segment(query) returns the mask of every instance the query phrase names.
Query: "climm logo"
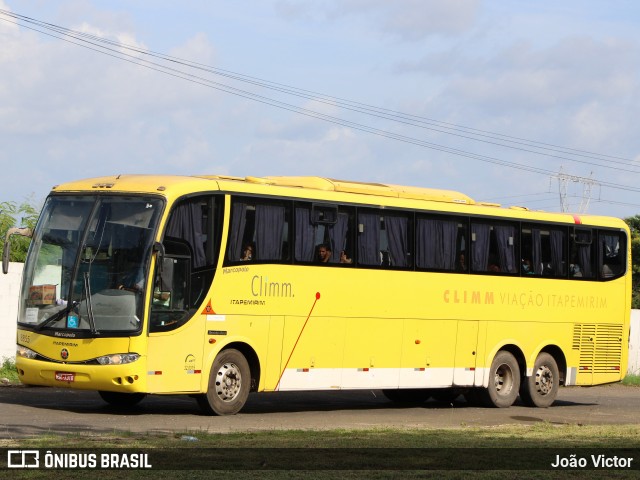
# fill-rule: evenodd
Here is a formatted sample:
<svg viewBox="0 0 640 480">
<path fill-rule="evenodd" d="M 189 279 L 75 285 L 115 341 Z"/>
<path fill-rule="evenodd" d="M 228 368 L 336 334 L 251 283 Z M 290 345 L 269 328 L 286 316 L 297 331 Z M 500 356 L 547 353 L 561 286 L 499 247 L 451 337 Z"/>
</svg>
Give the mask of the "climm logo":
<svg viewBox="0 0 640 480">
<path fill-rule="evenodd" d="M 481 291 L 473 291 L 445 290 L 444 293 L 444 303 L 483 304 L 494 304 L 494 292 L 488 291 L 484 292 L 484 296 Z"/>
<path fill-rule="evenodd" d="M 268 277 L 253 275 L 251 282 L 251 292 L 254 297 L 272 297 L 289 298 L 294 296 L 291 283 L 285 282 L 277 282 L 269 281 Z"/>
</svg>

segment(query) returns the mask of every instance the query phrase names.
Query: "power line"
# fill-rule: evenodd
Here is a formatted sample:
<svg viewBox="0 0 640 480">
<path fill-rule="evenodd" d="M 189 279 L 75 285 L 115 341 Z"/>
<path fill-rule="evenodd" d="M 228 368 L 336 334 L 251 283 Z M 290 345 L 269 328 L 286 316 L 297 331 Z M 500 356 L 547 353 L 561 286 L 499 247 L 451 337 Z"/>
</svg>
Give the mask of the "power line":
<svg viewBox="0 0 640 480">
<path fill-rule="evenodd" d="M 602 161 L 634 168 L 640 168 L 640 164 L 633 160 L 555 145 L 481 130 L 373 106 L 363 103 L 331 96 L 226 70 L 213 67 L 125 44 L 87 33 L 77 31 L 0 9 L 0 13 L 20 21 L 35 25 L 118 54 L 133 57 L 144 62 L 148 61 L 98 44 L 103 44 L 131 51 L 143 55 L 195 69 L 302 98 L 398 123 L 501 147 L 553 158 L 631 173 L 640 173 L 640 171 L 557 155 L 551 152 Z M 152 62 L 148 63 L 173 71 L 173 69 Z M 12 22 L 27 28 L 49 35 L 40 30 Z M 67 41 L 66 39 L 52 35 L 56 38 Z"/>
<path fill-rule="evenodd" d="M 604 161 L 606 156 L 608 162 L 638 168 L 637 162 L 631 160 L 579 150 L 493 133 L 393 111 L 309 91 L 199 64 L 134 47 L 86 33 L 75 31 L 0 9 L 0 13 L 17 21 L 0 18 L 6 21 L 99 53 L 168 75 L 278 108 L 383 137 L 443 152 L 484 162 L 544 175 L 555 175 L 550 170 L 479 154 L 380 129 L 364 124 L 325 114 L 234 87 L 122 52 L 122 49 L 187 67 L 212 73 L 284 93 L 336 106 L 345 109 L 409 125 L 518 150 L 545 156 L 632 173 L 640 173 L 634 170 L 544 153 L 491 141 L 478 139 L 437 129 L 426 127 L 420 123 L 434 122 L 441 126 L 445 125 L 452 126 L 459 131 L 485 136 L 492 139 L 503 138 L 512 143 L 527 142 L 528 146 Z M 640 193 L 640 187 L 627 186 L 606 182 L 600 182 L 603 186 Z M 19 22 L 24 22 L 48 30 L 53 33 L 43 31 Z M 66 37 L 82 42 L 78 43 Z"/>
</svg>

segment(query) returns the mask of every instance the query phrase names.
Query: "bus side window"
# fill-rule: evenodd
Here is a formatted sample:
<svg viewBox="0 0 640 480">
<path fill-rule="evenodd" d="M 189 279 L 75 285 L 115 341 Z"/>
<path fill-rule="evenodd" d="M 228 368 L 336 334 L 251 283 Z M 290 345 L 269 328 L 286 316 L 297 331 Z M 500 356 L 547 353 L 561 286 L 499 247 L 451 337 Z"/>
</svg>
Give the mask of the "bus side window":
<svg viewBox="0 0 640 480">
<path fill-rule="evenodd" d="M 352 238 L 353 234 L 353 208 L 340 208 L 336 205 L 301 203 L 295 204 L 295 229 L 294 258 L 296 262 L 307 263 L 315 262 L 319 264 L 351 264 L 353 260 Z M 323 247 L 331 252 L 330 258 L 325 262 L 320 261 L 317 254 Z"/>
<path fill-rule="evenodd" d="M 371 266 L 379 266 L 382 264 L 380 240 L 381 232 L 381 217 L 379 211 L 371 211 L 363 210 L 358 212 L 358 263 L 362 265 Z"/>
<path fill-rule="evenodd" d="M 620 232 L 599 231 L 599 249 L 600 253 L 599 260 L 599 266 L 600 278 L 604 280 L 612 279 L 618 277 L 624 273 L 626 269 L 626 239 L 624 234 Z"/>
<path fill-rule="evenodd" d="M 472 271 L 477 272 L 516 274 L 520 272 L 520 261 L 516 261 L 516 252 L 519 252 L 516 234 L 519 230 L 513 224 L 503 223 L 487 224 L 489 223 L 471 223 L 471 233 Z"/>
<path fill-rule="evenodd" d="M 381 243 L 383 251 L 388 253 L 388 266 L 394 268 L 408 268 L 413 266 L 412 247 L 410 240 L 412 237 L 410 230 L 413 224 L 412 219 L 405 213 L 385 212 L 383 216 L 383 226 Z"/>
<path fill-rule="evenodd" d="M 231 220 L 227 254 L 225 263 L 234 263 L 248 260 L 246 253 L 249 246 L 251 247 L 251 261 L 255 263 L 286 262 L 289 258 L 289 240 L 290 210 L 288 203 L 249 199 L 237 199 L 232 202 Z"/>
<path fill-rule="evenodd" d="M 424 218 L 418 217 L 416 224 L 416 266 L 422 269 L 455 271 L 460 263 L 458 248 L 458 241 L 460 224 L 457 219 L 443 218 Z"/>
<path fill-rule="evenodd" d="M 522 275 L 537 275 L 559 277 L 566 277 L 566 234 L 564 229 L 539 225 L 527 225 L 522 227 L 522 248 L 521 252 L 522 262 Z"/>
<path fill-rule="evenodd" d="M 152 297 L 150 331 L 164 331 L 176 328 L 184 323 L 190 316 L 190 298 L 191 255 L 179 254 L 188 252 L 188 246 L 181 242 L 167 241 L 165 245 L 166 251 L 165 255 L 160 257 L 160 263 L 157 268 Z"/>
<path fill-rule="evenodd" d="M 591 229 L 581 228 L 575 228 L 571 236 L 570 260 L 569 273 L 570 277 L 575 278 L 583 278 L 588 279 L 595 278 L 595 271 L 594 266 L 595 262 L 593 232 Z"/>
<path fill-rule="evenodd" d="M 407 214 L 403 213 L 390 212 L 385 210 L 371 211 L 364 210 L 358 213 L 358 255 L 359 263 L 364 265 L 379 266 L 387 268 L 406 268 L 412 265 L 411 254 L 409 242 L 409 218 Z"/>
</svg>

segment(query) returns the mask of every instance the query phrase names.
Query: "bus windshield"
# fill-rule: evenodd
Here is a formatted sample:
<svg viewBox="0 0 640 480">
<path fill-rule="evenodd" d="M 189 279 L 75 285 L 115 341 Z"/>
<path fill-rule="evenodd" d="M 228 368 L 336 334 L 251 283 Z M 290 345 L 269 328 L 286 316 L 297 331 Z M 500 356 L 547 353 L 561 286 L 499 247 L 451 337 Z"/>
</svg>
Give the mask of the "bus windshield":
<svg viewBox="0 0 640 480">
<path fill-rule="evenodd" d="M 23 288 L 18 323 L 36 330 L 46 329 L 72 331 L 82 335 L 103 334 L 107 332 L 130 332 L 140 330 L 143 310 L 143 298 L 155 232 L 163 201 L 152 197 L 112 196 L 95 196 L 50 196 L 46 202 L 36 229 L 24 271 Z"/>
</svg>

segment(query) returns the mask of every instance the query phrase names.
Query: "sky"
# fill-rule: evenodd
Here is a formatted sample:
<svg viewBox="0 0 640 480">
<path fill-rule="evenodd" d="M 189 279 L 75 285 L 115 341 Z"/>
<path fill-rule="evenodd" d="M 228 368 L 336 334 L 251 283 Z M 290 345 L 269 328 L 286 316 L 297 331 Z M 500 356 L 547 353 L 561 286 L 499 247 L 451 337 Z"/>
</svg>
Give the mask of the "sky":
<svg viewBox="0 0 640 480">
<path fill-rule="evenodd" d="M 2 169 L 0 202 L 42 202 L 53 186 L 73 179 L 120 174 L 219 174 L 240 176 L 303 175 L 457 190 L 477 200 L 559 212 L 562 186 L 569 211 L 626 217 L 640 214 L 640 136 L 636 131 L 640 103 L 640 1 L 527 0 L 183 0 L 0 0 L 0 165 Z M 35 20 L 90 36 L 78 40 L 37 25 Z"/>
</svg>

